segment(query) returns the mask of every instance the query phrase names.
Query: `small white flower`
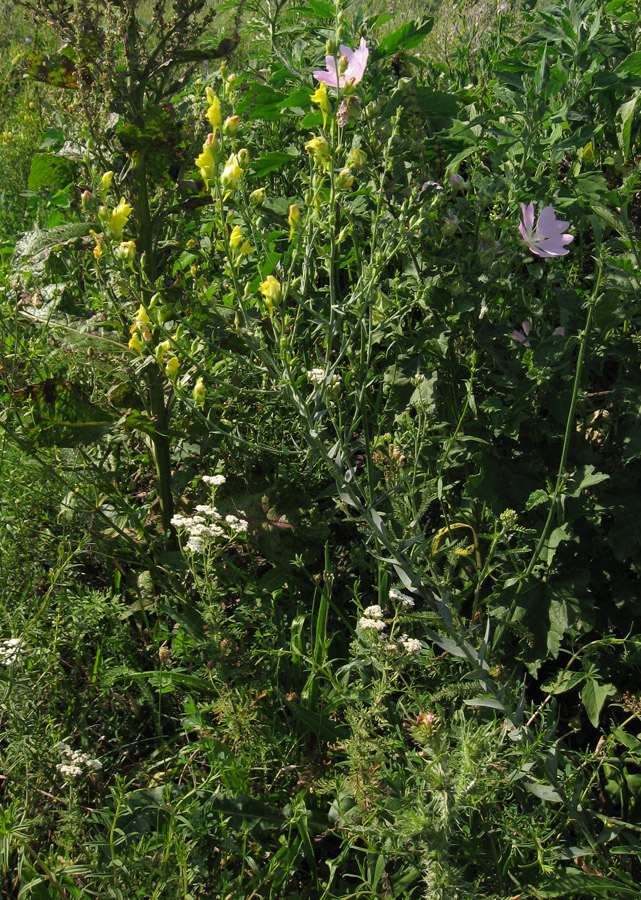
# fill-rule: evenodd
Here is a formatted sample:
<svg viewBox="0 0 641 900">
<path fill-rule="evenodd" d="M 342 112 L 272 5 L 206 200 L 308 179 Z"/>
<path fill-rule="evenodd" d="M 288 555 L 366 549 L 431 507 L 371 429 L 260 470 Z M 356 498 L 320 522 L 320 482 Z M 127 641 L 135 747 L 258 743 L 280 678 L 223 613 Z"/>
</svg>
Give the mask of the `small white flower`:
<svg viewBox="0 0 641 900">
<path fill-rule="evenodd" d="M 383 611 L 380 605 L 371 605 L 365 609 L 363 613 L 365 617 L 379 619 L 383 618 Z"/>
<path fill-rule="evenodd" d="M 393 588 L 389 590 L 389 596 L 390 600 L 402 600 L 405 595 L 397 589 Z"/>
<path fill-rule="evenodd" d="M 61 763 L 56 766 L 57 769 L 63 777 L 71 778 L 75 778 L 81 776 L 83 771 L 81 767 L 77 765 Z"/>
<path fill-rule="evenodd" d="M 402 606 L 409 608 L 411 608 L 415 606 L 415 601 L 408 597 L 406 597 L 402 599 Z"/>
<path fill-rule="evenodd" d="M 413 638 L 409 638 L 401 642 L 405 651 L 409 654 L 415 654 L 420 652 L 422 648 L 422 643 L 418 640 Z"/>
</svg>

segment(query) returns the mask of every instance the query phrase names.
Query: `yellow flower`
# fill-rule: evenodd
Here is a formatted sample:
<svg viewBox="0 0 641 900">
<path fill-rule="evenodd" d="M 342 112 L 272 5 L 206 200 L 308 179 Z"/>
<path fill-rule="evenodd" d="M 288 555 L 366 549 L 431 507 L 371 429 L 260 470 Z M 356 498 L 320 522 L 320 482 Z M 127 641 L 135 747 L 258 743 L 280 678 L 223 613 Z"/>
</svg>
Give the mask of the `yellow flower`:
<svg viewBox="0 0 641 900">
<path fill-rule="evenodd" d="M 207 86 L 206 93 L 207 101 L 209 104 L 206 114 L 206 116 L 210 123 L 213 131 L 215 132 L 220 125 L 222 120 L 221 114 L 220 101 L 211 88 Z"/>
<path fill-rule="evenodd" d="M 299 227 L 300 211 L 296 204 L 292 204 L 289 208 L 288 223 L 290 227 L 289 240 L 292 241 Z"/>
<path fill-rule="evenodd" d="M 317 165 L 325 171 L 330 155 L 330 148 L 328 142 L 323 136 L 312 138 L 305 146 L 305 148 L 310 155 L 315 159 Z"/>
<path fill-rule="evenodd" d="M 102 242 L 100 237 L 94 230 L 90 230 L 89 234 L 94 238 L 95 242 L 95 246 L 93 250 L 93 254 L 96 260 L 99 261 L 104 252 Z"/>
<path fill-rule="evenodd" d="M 150 324 L 150 320 L 144 305 L 141 304 L 135 319 L 135 326 L 142 329 L 146 327 Z"/>
<path fill-rule="evenodd" d="M 252 252 L 250 243 L 245 239 L 240 226 L 236 225 L 232 231 L 230 237 L 230 244 L 232 251 L 232 255 L 236 255 L 237 250 L 239 255 L 246 255 Z"/>
<path fill-rule="evenodd" d="M 101 179 L 100 186 L 100 191 L 104 198 L 108 194 L 114 174 L 113 170 L 104 173 Z"/>
<path fill-rule="evenodd" d="M 259 289 L 265 299 L 265 303 L 271 316 L 273 315 L 274 309 L 278 304 L 282 297 L 282 287 L 279 281 L 272 275 L 268 275 L 266 279 L 259 284 Z"/>
<path fill-rule="evenodd" d="M 130 215 L 134 209 L 122 198 L 114 210 L 112 211 L 108 227 L 114 239 L 120 240 L 122 233 Z"/>
<path fill-rule="evenodd" d="M 221 184 L 225 192 L 225 198 L 231 194 L 235 188 L 242 174 L 242 170 L 238 162 L 238 158 L 236 154 L 232 154 L 229 158 L 220 176 Z"/>
<path fill-rule="evenodd" d="M 206 391 L 203 378 L 199 376 L 193 389 L 193 397 L 195 402 L 202 407 L 204 404 L 206 395 Z"/>
<path fill-rule="evenodd" d="M 165 368 L 166 375 L 173 381 L 176 377 L 180 366 L 180 362 L 177 356 L 173 356 L 167 361 Z"/>
<path fill-rule="evenodd" d="M 209 182 L 215 178 L 217 161 L 219 150 L 219 139 L 212 133 L 210 133 L 203 145 L 201 154 L 196 158 L 195 163 L 199 168 L 207 190 L 209 189 Z"/>
<path fill-rule="evenodd" d="M 328 115 L 330 111 L 330 106 L 328 98 L 327 85 L 323 80 L 319 85 L 315 93 L 311 95 L 311 101 L 320 107 L 323 117 L 323 128 L 326 128 Z"/>
<path fill-rule="evenodd" d="M 138 353 L 142 354 L 143 350 L 143 346 L 137 333 L 134 333 L 131 337 L 128 343 L 129 349 Z"/>
</svg>

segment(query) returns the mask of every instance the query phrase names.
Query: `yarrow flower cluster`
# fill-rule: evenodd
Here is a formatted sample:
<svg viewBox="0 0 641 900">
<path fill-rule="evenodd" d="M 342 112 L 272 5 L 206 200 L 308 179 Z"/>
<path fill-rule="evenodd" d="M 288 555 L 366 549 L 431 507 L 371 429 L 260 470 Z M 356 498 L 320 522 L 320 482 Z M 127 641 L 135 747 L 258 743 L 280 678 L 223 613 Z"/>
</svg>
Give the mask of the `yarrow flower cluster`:
<svg viewBox="0 0 641 900">
<path fill-rule="evenodd" d="M 368 630 L 380 632 L 385 631 L 386 624 L 383 620 L 383 611 L 380 605 L 370 605 L 363 611 L 363 615 L 359 620 L 358 624 L 361 629 L 366 631 Z"/>
<path fill-rule="evenodd" d="M 97 771 L 101 770 L 103 767 L 100 760 L 80 751 L 74 750 L 65 742 L 59 742 L 55 747 L 62 761 L 56 767 L 57 771 L 65 778 L 72 779 L 78 778 L 90 770 Z"/>
<path fill-rule="evenodd" d="M 319 367 L 307 371 L 307 378 L 312 384 L 320 386 L 325 385 L 328 393 L 336 393 L 340 390 L 341 384 L 341 379 L 339 375 L 334 372 L 328 379 L 324 369 Z"/>
<path fill-rule="evenodd" d="M 174 527 L 184 529 L 188 536 L 185 548 L 192 553 L 202 553 L 206 548 L 206 540 L 220 538 L 231 539 L 234 535 L 247 532 L 248 528 L 248 521 L 231 514 L 223 515 L 211 504 L 196 505 L 194 515 L 188 516 L 177 514 L 172 517 L 171 522 Z M 219 474 L 210 476 L 206 475 L 201 478 L 205 483 L 217 487 L 225 483 L 226 479 L 224 475 Z"/>
<path fill-rule="evenodd" d="M 372 605 L 363 610 L 363 615 L 359 620 L 358 625 L 364 631 L 378 632 L 379 641 L 384 642 L 384 648 L 387 652 L 406 653 L 411 655 L 419 653 L 422 649 L 422 645 L 420 641 L 403 634 L 395 641 L 388 640 L 388 636 L 383 633 L 387 626 L 383 618 L 384 613 L 380 605 Z M 392 596 L 392 590 L 389 595 Z"/>
<path fill-rule="evenodd" d="M 19 661 L 24 652 L 20 638 L 11 638 L 0 641 L 0 664 L 8 667 Z"/>
</svg>

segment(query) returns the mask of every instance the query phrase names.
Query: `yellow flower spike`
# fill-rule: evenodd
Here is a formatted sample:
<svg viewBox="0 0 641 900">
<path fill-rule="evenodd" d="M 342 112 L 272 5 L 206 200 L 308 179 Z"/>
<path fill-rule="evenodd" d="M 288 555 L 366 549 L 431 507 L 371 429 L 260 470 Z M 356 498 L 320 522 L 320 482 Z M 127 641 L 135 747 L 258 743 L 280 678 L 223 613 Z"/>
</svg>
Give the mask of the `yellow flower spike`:
<svg viewBox="0 0 641 900">
<path fill-rule="evenodd" d="M 211 132 L 207 137 L 202 147 L 202 152 L 195 160 L 195 165 L 199 167 L 202 176 L 207 190 L 209 190 L 209 182 L 214 180 L 216 173 L 217 162 L 220 148 L 220 142 L 217 136 Z"/>
<path fill-rule="evenodd" d="M 320 107 L 323 117 L 323 128 L 326 128 L 328 116 L 330 112 L 330 106 L 327 89 L 327 84 L 323 81 L 322 81 L 315 92 L 311 96 L 311 101 Z"/>
<path fill-rule="evenodd" d="M 305 145 L 305 149 L 314 159 L 318 167 L 325 170 L 330 156 L 330 148 L 326 139 L 322 136 L 317 136 L 312 139 Z"/>
<path fill-rule="evenodd" d="M 259 289 L 265 299 L 265 303 L 268 309 L 270 317 L 273 316 L 275 307 L 279 304 L 282 297 L 282 287 L 280 282 L 272 275 L 268 275 L 264 281 L 259 284 Z"/>
<path fill-rule="evenodd" d="M 165 368 L 165 372 L 168 378 L 169 378 L 173 381 L 176 377 L 180 366 L 180 362 L 177 356 L 173 356 L 167 361 Z"/>
<path fill-rule="evenodd" d="M 290 227 L 289 239 L 290 243 L 299 229 L 300 211 L 296 204 L 291 204 L 289 207 L 288 223 Z"/>
<path fill-rule="evenodd" d="M 209 105 L 206 113 L 206 117 L 209 121 L 214 132 L 220 125 L 222 120 L 220 102 L 219 98 L 214 93 L 210 87 L 206 87 L 206 97 Z"/>
<path fill-rule="evenodd" d="M 206 396 L 206 391 L 203 379 L 201 376 L 197 380 L 192 392 L 194 401 L 203 408 Z"/>
<path fill-rule="evenodd" d="M 108 226 L 112 236 L 116 240 L 120 240 L 125 226 L 134 209 L 122 198 L 111 214 L 110 220 Z"/>
<path fill-rule="evenodd" d="M 142 355 L 143 351 L 143 345 L 137 333 L 134 333 L 130 339 L 128 343 L 129 349 Z"/>
</svg>

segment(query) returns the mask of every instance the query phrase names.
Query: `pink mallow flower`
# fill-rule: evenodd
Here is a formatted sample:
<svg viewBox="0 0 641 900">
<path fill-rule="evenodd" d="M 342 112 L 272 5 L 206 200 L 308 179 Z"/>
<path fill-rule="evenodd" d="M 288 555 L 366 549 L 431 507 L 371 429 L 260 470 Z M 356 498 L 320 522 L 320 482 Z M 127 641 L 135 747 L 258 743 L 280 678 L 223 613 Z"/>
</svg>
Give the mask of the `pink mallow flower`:
<svg viewBox="0 0 641 900">
<path fill-rule="evenodd" d="M 519 224 L 519 232 L 533 254 L 546 258 L 567 255 L 569 251 L 565 246 L 574 240 L 574 235 L 564 233 L 570 222 L 558 220 L 551 204 L 541 210 L 535 225 L 534 220 L 535 216 L 534 203 L 530 202 L 528 206 L 521 202 L 522 218 Z"/>
<path fill-rule="evenodd" d="M 362 79 L 366 66 L 369 54 L 365 39 L 361 38 L 359 47 L 355 50 L 341 44 L 339 49 L 341 56 L 337 61 L 333 55 L 326 56 L 326 71 L 318 70 L 313 72 L 314 78 L 320 82 L 325 82 L 328 86 L 342 88 L 358 84 Z"/>
<path fill-rule="evenodd" d="M 530 347 L 530 343 L 528 339 L 532 330 L 530 322 L 526 320 L 522 322 L 522 332 L 517 330 L 512 331 L 510 335 L 514 340 L 524 344 L 525 347 Z M 565 336 L 565 330 L 563 327 L 559 327 L 552 332 L 552 336 Z M 540 337 L 540 329 L 536 327 L 535 334 Z"/>
</svg>

